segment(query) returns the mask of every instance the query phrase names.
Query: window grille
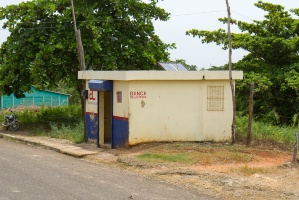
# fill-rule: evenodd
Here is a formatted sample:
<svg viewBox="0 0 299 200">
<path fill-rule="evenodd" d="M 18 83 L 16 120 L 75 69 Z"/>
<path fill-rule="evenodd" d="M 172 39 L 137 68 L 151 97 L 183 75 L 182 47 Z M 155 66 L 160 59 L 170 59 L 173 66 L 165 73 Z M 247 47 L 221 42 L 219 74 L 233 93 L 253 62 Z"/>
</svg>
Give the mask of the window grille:
<svg viewBox="0 0 299 200">
<path fill-rule="evenodd" d="M 208 88 L 207 93 L 208 91 L 207 98 L 207 110 L 210 111 L 224 111 L 224 86 L 208 86 Z"/>
</svg>

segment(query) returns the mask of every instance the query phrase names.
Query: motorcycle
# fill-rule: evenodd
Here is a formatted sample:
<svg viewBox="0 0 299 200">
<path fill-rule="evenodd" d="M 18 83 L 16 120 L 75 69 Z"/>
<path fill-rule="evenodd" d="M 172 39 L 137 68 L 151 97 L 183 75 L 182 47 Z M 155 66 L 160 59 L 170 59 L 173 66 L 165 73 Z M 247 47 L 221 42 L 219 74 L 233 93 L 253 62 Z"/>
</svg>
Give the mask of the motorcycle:
<svg viewBox="0 0 299 200">
<path fill-rule="evenodd" d="M 16 120 L 17 116 L 18 115 L 14 114 L 9 108 L 10 113 L 11 112 L 13 113 L 10 115 L 6 115 L 4 116 L 4 120 L 5 120 L 3 124 L 2 124 L 6 131 L 7 130 L 8 130 L 9 127 L 11 131 L 16 131 L 20 128 L 20 124 L 19 121 Z"/>
</svg>

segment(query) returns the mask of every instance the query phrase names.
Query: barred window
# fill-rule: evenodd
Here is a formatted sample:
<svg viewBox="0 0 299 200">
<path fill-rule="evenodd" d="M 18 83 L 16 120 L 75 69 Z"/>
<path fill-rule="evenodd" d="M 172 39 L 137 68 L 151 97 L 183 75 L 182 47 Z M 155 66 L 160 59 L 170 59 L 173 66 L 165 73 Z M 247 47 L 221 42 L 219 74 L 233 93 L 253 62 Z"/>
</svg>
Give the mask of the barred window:
<svg viewBox="0 0 299 200">
<path fill-rule="evenodd" d="M 210 111 L 224 111 L 224 86 L 208 86 L 208 88 L 207 93 L 208 91 L 207 98 L 207 110 Z"/>
</svg>

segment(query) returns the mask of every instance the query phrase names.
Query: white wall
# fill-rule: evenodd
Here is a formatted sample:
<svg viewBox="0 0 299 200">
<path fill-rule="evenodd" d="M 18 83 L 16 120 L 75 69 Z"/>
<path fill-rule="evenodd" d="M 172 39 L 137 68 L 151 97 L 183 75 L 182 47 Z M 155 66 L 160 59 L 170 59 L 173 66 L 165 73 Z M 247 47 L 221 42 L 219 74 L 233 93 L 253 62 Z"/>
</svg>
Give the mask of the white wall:
<svg viewBox="0 0 299 200">
<path fill-rule="evenodd" d="M 129 143 L 134 144 L 142 142 L 155 141 L 182 141 L 225 140 L 230 138 L 230 125 L 232 117 L 232 107 L 229 81 L 129 81 L 129 93 L 144 93 L 147 95 L 134 95 L 129 97 Z M 207 111 L 207 86 L 224 86 L 225 95 L 224 104 L 224 111 Z"/>
<path fill-rule="evenodd" d="M 129 144 L 131 145 L 143 142 L 158 141 L 219 141 L 230 140 L 231 136 L 232 110 L 232 98 L 229 80 L 229 75 L 228 71 L 192 71 L 182 72 L 160 71 L 83 71 L 78 73 L 78 78 L 88 80 L 92 79 L 101 80 L 113 80 L 114 84 L 113 93 L 113 115 L 116 120 L 121 120 L 120 126 L 127 128 L 127 121 L 129 128 Z M 94 105 L 97 100 L 91 101 L 90 98 L 87 102 L 87 112 L 97 112 Z M 208 95 L 210 95 L 214 86 L 216 97 L 219 90 L 222 96 L 214 101 L 208 100 Z M 243 79 L 243 72 L 239 71 L 233 71 L 233 80 Z M 121 92 L 121 102 L 117 102 L 117 92 Z M 222 102 L 220 110 L 217 106 L 207 106 L 217 104 Z M 126 132 L 128 131 L 120 129 L 122 131 Z M 96 97 L 96 91 L 94 96 Z"/>
<path fill-rule="evenodd" d="M 202 124 L 203 138 L 206 140 L 231 140 L 231 128 L 233 113 L 232 95 L 231 91 L 231 87 L 228 81 L 206 81 L 202 83 L 201 89 L 204 96 L 201 100 L 203 108 L 202 118 L 201 122 Z M 208 86 L 224 86 L 224 111 L 208 111 L 207 106 L 208 108 L 208 100 L 207 96 L 208 92 Z"/>
<path fill-rule="evenodd" d="M 129 118 L 129 82 L 127 81 L 114 81 L 113 85 L 114 89 L 114 95 L 113 93 L 114 98 L 113 103 L 113 116 L 121 117 L 125 118 Z M 122 101 L 121 103 L 117 103 L 117 92 L 121 92 L 122 94 Z"/>
<path fill-rule="evenodd" d="M 87 80 L 86 83 L 86 90 L 88 90 L 88 98 L 86 100 L 86 112 L 89 113 L 93 113 L 98 114 L 98 93 L 97 91 L 93 91 L 89 89 L 88 82 L 90 80 Z"/>
</svg>

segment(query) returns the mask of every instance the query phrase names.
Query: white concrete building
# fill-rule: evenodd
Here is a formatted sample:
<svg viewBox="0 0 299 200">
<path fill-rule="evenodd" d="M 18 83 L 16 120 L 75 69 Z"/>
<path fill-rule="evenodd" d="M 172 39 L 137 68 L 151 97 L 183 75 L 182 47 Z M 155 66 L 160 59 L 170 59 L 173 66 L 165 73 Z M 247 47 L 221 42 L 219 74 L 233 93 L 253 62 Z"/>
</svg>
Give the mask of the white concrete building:
<svg viewBox="0 0 299 200">
<path fill-rule="evenodd" d="M 231 126 L 233 114 L 231 89 L 229 81 L 229 71 L 80 71 L 77 78 L 86 80 L 86 90 L 88 90 L 88 95 L 86 103 L 87 139 L 96 142 L 99 146 L 103 145 L 107 145 L 112 148 L 120 148 L 144 142 L 169 141 L 225 141 L 231 139 Z M 233 71 L 233 81 L 243 78 L 243 72 L 239 71 Z"/>
</svg>

